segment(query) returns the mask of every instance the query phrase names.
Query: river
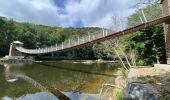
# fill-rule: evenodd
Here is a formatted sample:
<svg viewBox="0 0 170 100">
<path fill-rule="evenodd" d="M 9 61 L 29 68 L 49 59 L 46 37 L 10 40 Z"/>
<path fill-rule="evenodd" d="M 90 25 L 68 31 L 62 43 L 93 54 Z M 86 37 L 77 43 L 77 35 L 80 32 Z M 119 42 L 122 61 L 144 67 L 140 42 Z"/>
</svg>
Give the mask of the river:
<svg viewBox="0 0 170 100">
<path fill-rule="evenodd" d="M 30 98 L 36 98 L 34 99 L 32 100 L 38 100 L 37 97 L 40 100 L 46 100 L 47 98 L 53 100 L 57 100 L 55 96 L 49 92 L 52 91 L 50 90 L 56 89 L 60 91 L 64 94 L 70 98 L 74 100 L 96 100 L 100 99 L 99 95 L 102 87 L 102 84 L 114 84 L 115 73 L 118 69 L 120 65 L 112 62 L 108 62 L 98 63 L 97 62 L 91 63 L 83 63 L 80 61 L 47 61 L 45 62 L 32 63 L 22 64 L 10 64 L 0 65 L 0 98 L 4 100 L 11 100 L 15 99 L 22 100 L 29 100 Z"/>
</svg>

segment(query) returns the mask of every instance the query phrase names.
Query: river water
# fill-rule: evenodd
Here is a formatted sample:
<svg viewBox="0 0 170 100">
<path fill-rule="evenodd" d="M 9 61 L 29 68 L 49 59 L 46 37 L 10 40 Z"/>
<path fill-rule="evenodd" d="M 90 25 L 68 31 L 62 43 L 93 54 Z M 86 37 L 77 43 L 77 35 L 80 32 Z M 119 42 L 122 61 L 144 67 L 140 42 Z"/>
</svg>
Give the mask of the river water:
<svg viewBox="0 0 170 100">
<path fill-rule="evenodd" d="M 99 96 L 101 88 L 102 88 L 102 84 L 114 84 L 115 74 L 115 73 L 118 69 L 120 65 L 115 63 L 110 62 L 96 63 L 84 63 L 77 61 L 49 61 L 45 62 L 32 63 L 24 64 L 10 64 L 0 65 L 0 99 L 7 100 L 11 100 L 15 99 L 22 100 L 51 100 L 57 100 L 56 96 L 55 96 L 50 92 L 56 89 L 58 90 L 65 95 L 74 100 L 99 100 L 100 98 Z"/>
</svg>

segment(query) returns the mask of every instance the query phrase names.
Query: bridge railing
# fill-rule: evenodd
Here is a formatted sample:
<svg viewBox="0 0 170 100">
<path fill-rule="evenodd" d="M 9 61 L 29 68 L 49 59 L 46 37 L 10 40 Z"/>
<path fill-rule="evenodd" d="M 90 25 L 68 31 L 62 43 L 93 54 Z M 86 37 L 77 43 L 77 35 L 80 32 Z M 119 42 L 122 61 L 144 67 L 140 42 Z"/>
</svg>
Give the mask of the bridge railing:
<svg viewBox="0 0 170 100">
<path fill-rule="evenodd" d="M 75 46 L 80 45 L 85 43 L 90 42 L 97 39 L 104 37 L 112 33 L 112 31 L 107 29 L 100 29 L 100 30 L 93 33 L 89 33 L 84 35 L 80 37 L 78 36 L 76 39 L 72 40 L 67 40 L 59 44 L 56 44 L 49 47 L 44 48 L 30 49 L 26 49 L 21 47 L 17 47 L 17 51 L 18 50 L 25 53 L 32 54 L 39 54 L 48 53 L 56 51 L 61 50 Z"/>
</svg>

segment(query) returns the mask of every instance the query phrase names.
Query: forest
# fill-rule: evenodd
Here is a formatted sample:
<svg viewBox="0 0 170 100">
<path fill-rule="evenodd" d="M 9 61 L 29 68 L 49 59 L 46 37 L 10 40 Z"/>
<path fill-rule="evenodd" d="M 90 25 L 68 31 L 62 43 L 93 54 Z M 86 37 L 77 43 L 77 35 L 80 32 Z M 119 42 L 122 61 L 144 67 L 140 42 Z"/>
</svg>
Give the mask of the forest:
<svg viewBox="0 0 170 100">
<path fill-rule="evenodd" d="M 50 46 L 57 43 L 60 43 L 65 40 L 69 39 L 73 39 L 77 37 L 85 34 L 94 32 L 100 29 L 101 28 L 96 27 L 92 27 L 72 28 L 53 27 L 41 25 L 37 25 L 29 23 L 23 23 L 14 21 L 14 20 L 3 17 L 0 17 L 0 56 L 3 56 L 8 55 L 10 43 L 11 43 L 16 40 L 23 42 L 25 48 L 38 48 L 43 47 Z M 161 25 L 157 25 L 135 32 L 130 34 L 119 38 L 119 44 L 122 48 L 124 52 L 128 54 L 130 52 L 129 49 L 129 45 L 131 48 L 135 53 L 136 60 L 137 64 L 142 65 L 150 64 L 155 63 L 162 63 L 166 62 L 163 30 L 163 24 L 159 24 Z M 55 52 L 51 54 L 37 55 L 39 57 L 52 57 L 68 59 L 81 59 L 79 60 L 88 59 L 92 60 L 96 59 L 111 60 L 116 60 L 117 58 L 116 54 L 112 51 L 112 49 L 105 48 L 106 42 L 101 42 L 103 43 L 95 43 L 95 44 L 80 48 L 73 49 L 68 51 L 56 53 Z M 153 16 L 160 16 L 161 14 L 161 8 L 158 7 L 153 5 L 148 5 L 144 10 L 146 13 L 148 19 L 153 19 Z M 129 26 L 133 25 L 139 21 L 138 18 L 141 14 L 139 10 L 138 10 L 128 18 L 128 24 Z M 152 15 L 151 16 L 148 12 L 153 11 Z"/>
</svg>

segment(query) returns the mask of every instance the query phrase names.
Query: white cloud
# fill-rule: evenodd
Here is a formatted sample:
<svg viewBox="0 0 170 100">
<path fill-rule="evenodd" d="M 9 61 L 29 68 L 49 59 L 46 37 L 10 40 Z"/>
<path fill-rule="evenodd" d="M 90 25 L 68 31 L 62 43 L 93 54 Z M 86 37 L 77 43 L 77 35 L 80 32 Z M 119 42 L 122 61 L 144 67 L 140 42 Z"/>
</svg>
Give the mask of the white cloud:
<svg viewBox="0 0 170 100">
<path fill-rule="evenodd" d="M 134 3 L 131 3 L 135 1 L 136 0 L 92 0 L 83 0 L 75 2 L 75 0 L 70 0 L 66 3 L 66 7 L 65 10 L 66 10 L 68 14 L 65 17 L 68 19 L 70 19 L 69 22 L 71 25 L 75 23 L 76 21 L 81 20 L 83 22 L 84 26 L 91 26 L 96 27 L 94 26 L 101 27 L 109 27 L 113 24 L 112 21 L 112 17 L 116 15 L 120 17 L 123 17 L 128 15 L 133 11 L 134 11 L 133 9 L 129 9 L 130 5 Z"/>
<path fill-rule="evenodd" d="M 4 15 L 9 18 L 13 18 L 13 19 L 18 21 L 29 22 L 38 24 L 51 25 L 49 26 L 60 25 L 55 23 L 60 23 L 60 20 L 58 19 L 62 19 L 57 15 L 58 8 L 55 5 L 51 0 L 44 0 L 42 3 L 42 0 L 11 0 L 1 0 L 0 3 L 0 12 Z"/>
<path fill-rule="evenodd" d="M 12 18 L 15 20 L 25 22 L 31 22 L 31 23 L 47 25 L 52 26 L 60 26 L 67 27 L 74 26 L 78 23 L 80 22 L 82 23 L 84 27 L 91 27 L 89 26 L 96 27 L 110 27 L 112 24 L 112 17 L 116 14 L 120 16 L 125 16 L 131 13 L 134 10 L 129 10 L 129 6 L 137 1 L 135 0 L 67 0 L 64 5 L 65 5 L 65 8 L 60 8 L 55 5 L 54 1 L 50 0 L 1 0 L 0 3 L 0 15 L 5 17 Z"/>
</svg>

